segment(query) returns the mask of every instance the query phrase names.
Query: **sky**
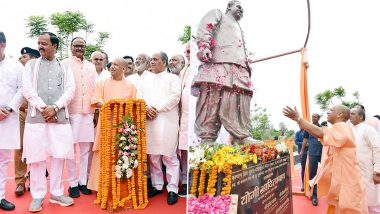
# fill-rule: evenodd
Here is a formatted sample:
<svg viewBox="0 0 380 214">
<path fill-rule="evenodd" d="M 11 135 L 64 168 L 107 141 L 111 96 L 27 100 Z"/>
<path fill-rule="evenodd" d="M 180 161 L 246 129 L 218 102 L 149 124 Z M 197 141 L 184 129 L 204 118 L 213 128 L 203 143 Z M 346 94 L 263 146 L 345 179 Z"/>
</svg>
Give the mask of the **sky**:
<svg viewBox="0 0 380 214">
<path fill-rule="evenodd" d="M 111 33 L 111 39 L 107 42 L 105 49 L 111 59 L 128 54 L 134 56 L 142 52 L 150 54 L 160 50 L 166 51 L 169 56 L 178 53 L 183 53 L 184 47 L 177 39 L 185 25 L 191 25 L 195 31 L 200 20 L 210 9 L 218 8 L 224 12 L 228 1 L 222 0 L 206 0 L 177 1 L 167 0 L 156 1 L 142 0 L 137 1 L 123 0 L 103 1 L 95 0 L 71 1 L 44 0 L 28 1 L 15 0 L 3 3 L 0 15 L 0 30 L 4 31 L 7 37 L 7 45 L 6 54 L 18 57 L 20 49 L 25 46 L 36 48 L 36 39 L 26 39 L 25 19 L 31 15 L 42 15 L 46 17 L 55 12 L 62 12 L 66 10 L 78 10 L 84 14 L 87 19 L 95 24 L 95 31 L 106 31 Z M 343 86 L 349 94 L 357 90 L 360 94 L 360 100 L 366 108 L 369 115 L 380 114 L 380 103 L 377 95 L 380 91 L 380 87 L 377 83 L 380 79 L 379 66 L 380 34 L 378 27 L 380 2 L 376 0 L 321 0 L 315 1 L 311 0 L 311 31 L 307 48 L 310 67 L 308 71 L 309 97 L 311 112 L 323 113 L 315 103 L 314 98 L 316 94 L 327 89 Z M 245 15 L 240 22 L 245 35 L 247 49 L 255 54 L 254 60 L 302 48 L 307 30 L 307 13 L 306 0 L 241 0 Z M 266 108 L 275 127 L 281 122 L 293 129 L 297 129 L 297 125 L 282 115 L 281 108 L 287 105 L 300 107 L 299 79 L 301 54 L 291 55 L 254 64 L 253 79 L 255 93 L 251 103 Z M 192 64 L 197 65 L 196 59 L 192 58 Z M 322 120 L 326 120 L 326 114 L 323 114 Z M 79 33 L 74 36 L 85 36 Z"/>
</svg>

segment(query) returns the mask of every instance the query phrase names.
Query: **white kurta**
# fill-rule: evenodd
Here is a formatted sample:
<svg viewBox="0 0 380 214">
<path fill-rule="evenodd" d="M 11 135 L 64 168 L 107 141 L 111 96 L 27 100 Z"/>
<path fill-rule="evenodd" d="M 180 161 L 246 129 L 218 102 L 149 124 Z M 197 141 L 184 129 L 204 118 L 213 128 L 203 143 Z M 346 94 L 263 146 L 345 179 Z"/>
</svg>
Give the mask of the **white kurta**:
<svg viewBox="0 0 380 214">
<path fill-rule="evenodd" d="M 0 122 L 0 128 L 2 135 L 0 139 L 0 149 L 19 149 L 20 147 L 19 121 L 18 114 L 18 109 L 23 99 L 22 92 L 22 77 L 24 69 L 21 63 L 13 59 L 6 56 L 0 63 L 0 107 L 8 106 L 12 108 L 13 112 L 5 119 Z"/>
<path fill-rule="evenodd" d="M 179 142 L 179 144 L 178 149 L 183 150 L 188 150 L 189 132 L 188 133 L 189 125 L 189 98 L 191 87 L 191 81 L 189 77 L 189 65 L 186 65 L 184 69 L 180 74 L 181 80 L 181 107 L 180 111 L 181 109 L 180 115 L 181 113 L 180 121 Z"/>
<path fill-rule="evenodd" d="M 46 160 L 50 156 L 58 158 L 74 159 L 74 144 L 71 126 L 70 124 L 40 123 L 26 123 L 24 134 L 24 143 L 23 158 L 26 158 L 28 164 Z M 39 110 L 46 105 L 32 85 L 32 68 L 28 61 L 25 67 L 26 67 L 23 77 L 23 94 L 28 101 L 30 106 L 34 106 Z M 66 82 L 64 88 L 64 92 L 55 104 L 60 108 L 67 108 L 67 107 L 74 95 L 75 87 L 75 82 L 73 74 L 70 68 L 66 72 Z M 42 60 L 41 63 L 45 63 Z"/>
<path fill-rule="evenodd" d="M 109 71 L 107 70 L 102 70 L 100 74 L 97 76 L 96 81 L 97 82 L 101 80 L 106 79 L 110 77 L 111 77 L 111 75 Z"/>
<path fill-rule="evenodd" d="M 380 172 L 380 136 L 375 129 L 368 125 L 364 123 L 360 123 L 354 127 L 356 144 L 356 152 L 362 177 L 365 182 L 368 202 L 368 206 L 380 206 L 380 196 L 379 198 L 380 185 L 375 185 L 373 181 L 373 171 Z"/>
<path fill-rule="evenodd" d="M 127 77 L 125 78 L 128 80 L 136 87 L 137 90 L 140 86 L 139 85 L 142 77 L 144 74 L 149 72 L 150 71 L 145 71 L 140 75 L 137 73 L 130 75 Z"/>
<path fill-rule="evenodd" d="M 146 130 L 147 132 L 147 154 L 162 155 L 170 157 L 175 156 L 178 144 L 179 119 L 178 106 L 180 99 L 180 88 L 181 83 L 179 77 L 176 75 L 164 71 L 156 75 L 155 73 L 147 72 L 142 76 L 141 83 L 137 91 L 137 97 L 144 99 L 148 106 L 154 106 L 159 112 L 157 116 L 154 120 L 147 120 Z"/>
</svg>

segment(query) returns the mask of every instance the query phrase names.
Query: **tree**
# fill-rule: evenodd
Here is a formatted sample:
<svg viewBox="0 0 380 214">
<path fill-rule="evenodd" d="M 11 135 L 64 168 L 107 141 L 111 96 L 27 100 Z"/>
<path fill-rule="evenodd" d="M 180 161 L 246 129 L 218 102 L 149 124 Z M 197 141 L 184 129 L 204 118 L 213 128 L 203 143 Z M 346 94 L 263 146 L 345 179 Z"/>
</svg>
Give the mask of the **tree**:
<svg viewBox="0 0 380 214">
<path fill-rule="evenodd" d="M 348 100 L 346 96 L 346 90 L 341 86 L 338 87 L 333 89 L 334 90 L 329 90 L 329 89 L 319 93 L 315 96 L 315 101 L 317 105 L 319 105 L 320 109 L 326 112 L 329 107 L 329 106 L 334 105 L 334 100 L 339 100 L 341 104 L 351 108 L 361 103 L 359 99 L 360 95 L 358 91 L 353 92 L 352 95 L 354 98 L 354 100 Z"/>
<path fill-rule="evenodd" d="M 253 138 L 255 139 L 262 140 L 266 140 L 271 138 L 271 131 L 273 128 L 269 120 L 269 114 L 267 113 L 265 108 L 260 107 L 255 104 L 253 112 L 253 114 L 251 114 L 251 133 Z"/>
<path fill-rule="evenodd" d="M 39 36 L 42 32 L 47 31 L 47 27 L 48 23 L 44 16 L 31 16 L 27 18 L 29 19 L 24 20 L 26 21 L 26 25 L 24 25 L 28 28 L 28 32 L 27 33 L 29 38 L 34 38 Z"/>
<path fill-rule="evenodd" d="M 284 134 L 288 137 L 290 137 L 294 135 L 294 130 L 290 130 L 286 127 L 285 123 L 281 122 L 279 125 L 280 129 L 278 130 L 275 129 L 269 119 L 270 115 L 271 114 L 268 114 L 265 108 L 259 107 L 256 103 L 253 110 L 251 113 L 251 131 L 250 129 L 251 134 L 254 139 L 263 140 L 269 140 L 279 136 L 284 132 Z"/>
<path fill-rule="evenodd" d="M 99 32 L 98 37 L 98 39 L 96 39 L 97 45 L 102 48 L 104 47 L 106 41 L 110 38 L 110 34 L 107 32 Z"/>
<path fill-rule="evenodd" d="M 85 32 L 85 39 L 87 42 L 86 49 L 86 53 L 85 57 L 89 60 L 91 53 L 98 50 L 101 51 L 104 46 L 106 42 L 110 37 L 110 33 L 106 32 L 99 32 L 98 37 L 95 44 L 91 44 L 87 39 L 88 35 L 94 32 L 95 24 L 85 19 L 84 15 L 78 11 L 66 11 L 62 13 L 54 13 L 49 16 L 49 20 L 51 25 L 57 29 L 57 36 L 60 41 L 60 45 L 58 49 L 58 57 L 62 59 L 68 56 L 70 42 L 73 38 L 73 34 L 82 30 Z M 28 34 L 31 38 L 39 36 L 42 32 L 47 30 L 48 21 L 42 16 L 30 16 L 26 21 L 26 27 L 30 29 Z"/>
<path fill-rule="evenodd" d="M 189 40 L 190 42 L 191 36 L 191 27 L 188 25 L 186 25 L 183 30 L 183 34 L 178 38 L 179 39 L 177 40 L 182 42 L 182 44 L 186 44 Z"/>
<path fill-rule="evenodd" d="M 83 27 L 87 25 L 87 22 L 84 17 L 82 13 L 78 11 L 72 12 L 74 11 L 66 11 L 62 13 L 53 13 L 50 17 L 50 23 L 58 29 L 58 35 L 57 35 L 61 41 L 61 45 L 59 48 L 60 57 L 63 58 L 67 56 L 68 55 L 67 51 L 69 50 L 68 45 L 69 47 L 69 38 L 73 39 L 73 33 L 83 29 Z"/>
<path fill-rule="evenodd" d="M 81 27 L 79 28 L 82 29 L 85 31 L 85 39 L 87 42 L 87 38 L 89 33 L 93 33 L 94 32 L 94 28 L 95 24 L 87 21 L 88 20 L 84 19 L 84 22 L 83 22 Z"/>
</svg>

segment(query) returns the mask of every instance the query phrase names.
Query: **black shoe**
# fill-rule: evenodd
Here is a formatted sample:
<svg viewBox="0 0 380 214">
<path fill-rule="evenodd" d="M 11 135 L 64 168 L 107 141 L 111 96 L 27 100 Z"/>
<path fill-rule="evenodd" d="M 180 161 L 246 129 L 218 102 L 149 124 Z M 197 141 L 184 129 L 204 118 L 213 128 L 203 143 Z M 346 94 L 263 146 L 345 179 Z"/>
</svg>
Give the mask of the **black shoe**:
<svg viewBox="0 0 380 214">
<path fill-rule="evenodd" d="M 178 195 L 175 193 L 171 191 L 168 193 L 167 203 L 170 205 L 174 205 L 173 204 L 177 203 L 178 199 Z"/>
<path fill-rule="evenodd" d="M 151 178 L 147 178 L 147 189 L 150 190 L 153 188 Z"/>
<path fill-rule="evenodd" d="M 7 211 L 10 211 L 15 209 L 15 205 L 13 203 L 9 202 L 5 199 L 2 199 L 0 203 L 0 208 Z"/>
<path fill-rule="evenodd" d="M 182 190 L 178 193 L 179 197 L 187 197 L 187 193 L 188 195 L 187 190 L 187 184 L 182 184 Z"/>
<path fill-rule="evenodd" d="M 68 192 L 69 192 L 69 196 L 73 198 L 77 198 L 80 197 L 80 194 L 78 186 L 74 186 L 76 187 L 69 187 Z"/>
<path fill-rule="evenodd" d="M 91 190 L 87 188 L 87 185 L 82 185 L 78 184 L 78 187 L 81 192 L 85 195 L 89 195 L 93 192 Z"/>
<path fill-rule="evenodd" d="M 149 189 L 148 196 L 149 198 L 153 197 L 159 194 L 163 193 L 163 190 L 157 190 L 154 186 L 150 191 Z"/>
<path fill-rule="evenodd" d="M 313 206 L 318 206 L 318 201 L 317 197 L 313 196 L 312 198 L 312 202 Z"/>
</svg>

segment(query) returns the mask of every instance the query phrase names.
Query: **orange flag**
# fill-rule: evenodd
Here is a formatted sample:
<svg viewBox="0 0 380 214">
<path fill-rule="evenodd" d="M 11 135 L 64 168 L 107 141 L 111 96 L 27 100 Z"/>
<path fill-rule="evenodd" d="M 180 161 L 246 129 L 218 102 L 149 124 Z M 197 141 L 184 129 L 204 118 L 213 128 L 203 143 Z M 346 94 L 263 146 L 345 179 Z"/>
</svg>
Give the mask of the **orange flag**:
<svg viewBox="0 0 380 214">
<path fill-rule="evenodd" d="M 300 84 L 300 86 L 301 104 L 302 110 L 302 114 L 303 118 L 310 122 L 310 111 L 308 94 L 307 77 L 308 60 L 307 59 L 306 49 L 304 47 L 301 52 L 302 59 L 301 62 Z"/>
<path fill-rule="evenodd" d="M 310 110 L 308 94 L 307 75 L 308 61 L 307 57 L 306 48 L 303 48 L 301 52 L 301 57 L 302 57 L 301 61 L 300 80 L 300 94 L 301 98 L 302 116 L 305 119 L 310 122 L 311 121 L 310 114 Z M 309 187 L 309 157 L 308 155 L 305 167 L 304 176 L 304 185 L 305 195 L 310 197 L 311 193 Z"/>
</svg>

